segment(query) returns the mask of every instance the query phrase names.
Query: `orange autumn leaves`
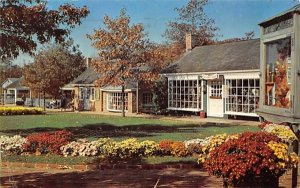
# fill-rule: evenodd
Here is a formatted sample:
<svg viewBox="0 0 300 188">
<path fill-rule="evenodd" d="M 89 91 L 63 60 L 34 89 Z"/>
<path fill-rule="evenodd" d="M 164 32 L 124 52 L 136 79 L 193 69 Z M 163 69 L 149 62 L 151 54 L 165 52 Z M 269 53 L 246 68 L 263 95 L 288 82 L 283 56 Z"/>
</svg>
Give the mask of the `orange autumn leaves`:
<svg viewBox="0 0 300 188">
<path fill-rule="evenodd" d="M 20 52 L 28 53 L 33 55 L 38 43 L 44 44 L 54 38 L 56 42 L 64 42 L 70 33 L 70 30 L 81 23 L 82 18 L 86 18 L 89 13 L 87 7 L 78 8 L 68 4 L 60 5 L 57 10 L 48 10 L 46 1 L 32 0 L 1 0 L 0 12 L 1 36 L 0 34 L 1 47 L 0 51 L 1 59 L 14 58 L 18 56 Z"/>
<path fill-rule="evenodd" d="M 93 63 L 95 70 L 101 74 L 101 77 L 97 80 L 97 84 L 100 86 L 114 85 L 115 86 L 125 85 L 126 81 L 138 80 L 146 82 L 153 81 L 157 79 L 162 68 L 166 66 L 167 52 L 167 48 L 163 46 L 159 46 L 149 42 L 149 40 L 142 24 L 130 24 L 130 17 L 126 15 L 125 9 L 122 9 L 118 17 L 114 19 L 107 16 L 104 17 L 104 22 L 105 27 L 95 30 L 94 34 L 88 36 L 88 38 L 92 40 L 92 46 L 98 50 L 98 57 Z"/>
</svg>

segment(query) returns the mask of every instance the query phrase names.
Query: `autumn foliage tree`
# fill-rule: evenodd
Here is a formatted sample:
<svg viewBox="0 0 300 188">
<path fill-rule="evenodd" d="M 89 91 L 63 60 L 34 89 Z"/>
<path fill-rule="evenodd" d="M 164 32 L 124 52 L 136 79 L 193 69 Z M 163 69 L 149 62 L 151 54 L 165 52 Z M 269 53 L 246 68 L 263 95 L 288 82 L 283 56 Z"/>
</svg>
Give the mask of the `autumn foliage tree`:
<svg viewBox="0 0 300 188">
<path fill-rule="evenodd" d="M 119 17 L 113 19 L 108 16 L 104 16 L 104 23 L 105 27 L 94 31 L 94 35 L 87 35 L 92 41 L 92 46 L 98 50 L 98 59 L 93 63 L 96 71 L 102 75 L 97 81 L 98 86 L 105 86 L 109 85 L 122 87 L 122 115 L 125 116 L 124 109 L 124 89 L 127 82 L 140 80 L 146 82 L 156 79 L 161 69 L 164 65 L 163 55 L 160 53 L 159 46 L 150 43 L 144 31 L 144 28 L 142 24 L 130 24 L 130 17 L 126 15 L 125 9 L 121 9 Z"/>
<path fill-rule="evenodd" d="M 32 91 L 39 92 L 43 92 L 56 98 L 59 94 L 60 88 L 71 81 L 82 73 L 85 69 L 84 59 L 81 53 L 74 47 L 72 48 L 70 44 L 68 46 L 60 45 L 52 45 L 41 51 L 36 55 L 34 59 L 34 63 L 30 64 L 24 66 L 24 84 L 28 86 Z"/>
<path fill-rule="evenodd" d="M 86 7 L 78 8 L 68 4 L 60 5 L 57 10 L 47 10 L 47 1 L 43 0 L 1 0 L 0 5 L 0 24 L 1 30 L 0 35 L 1 47 L 0 49 L 1 59 L 12 57 L 14 58 L 18 56 L 20 52 L 27 53 L 32 55 L 36 48 L 38 42 L 44 44 L 54 38 L 56 42 L 64 42 L 70 33 L 70 30 L 81 23 L 81 19 L 86 17 L 90 13 Z"/>
<path fill-rule="evenodd" d="M 4 60 L 7 61 L 2 63 L 2 60 L 0 60 L 0 84 L 8 78 L 20 78 L 22 75 L 23 67 L 22 67 L 18 65 L 13 65 L 11 61 L 9 60 Z"/>
<path fill-rule="evenodd" d="M 187 4 L 180 8 L 174 8 L 178 13 L 179 17 L 175 21 L 171 21 L 167 24 L 167 28 L 164 34 L 168 42 L 178 44 L 181 48 L 185 48 L 185 36 L 188 32 L 196 36 L 197 43 L 200 45 L 206 45 L 212 43 L 218 29 L 214 24 L 214 20 L 208 17 L 205 12 L 204 9 L 208 2 L 208 0 L 189 0 Z"/>
</svg>

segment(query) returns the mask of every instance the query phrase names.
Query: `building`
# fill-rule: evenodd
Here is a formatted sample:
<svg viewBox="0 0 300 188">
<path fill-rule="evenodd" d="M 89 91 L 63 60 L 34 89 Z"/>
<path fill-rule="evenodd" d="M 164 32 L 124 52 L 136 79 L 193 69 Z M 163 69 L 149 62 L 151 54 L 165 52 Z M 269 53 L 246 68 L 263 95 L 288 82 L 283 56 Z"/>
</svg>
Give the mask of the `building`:
<svg viewBox="0 0 300 188">
<path fill-rule="evenodd" d="M 31 94 L 30 89 L 22 84 L 22 81 L 23 77 L 19 78 L 8 78 L 3 82 L 1 86 L 2 88 L 2 92 L 3 104 L 16 104 L 17 101 L 21 101 L 22 99 L 20 98 L 24 95 L 27 98 L 31 98 Z"/>
<path fill-rule="evenodd" d="M 163 75 L 168 78 L 168 109 L 174 111 L 200 112 L 205 111 L 208 117 L 213 117 L 244 116 L 257 117 L 256 110 L 258 106 L 260 86 L 259 85 L 260 70 L 259 72 L 260 52 L 260 41 L 259 39 L 204 46 L 196 46 L 192 35 L 186 35 L 186 52 L 183 57 L 169 67 L 167 71 Z"/>
<path fill-rule="evenodd" d="M 63 87 L 62 89 L 75 99 L 74 102 L 75 109 L 80 110 L 87 110 L 99 112 L 122 112 L 122 103 L 121 99 L 122 93 L 121 86 L 117 86 L 97 87 L 95 83 L 96 81 L 101 75 L 94 70 L 93 67 L 89 66 L 90 58 L 87 61 L 87 69 L 80 75 L 75 79 L 68 84 Z M 132 113 L 149 111 L 155 107 L 153 100 L 153 94 L 150 88 L 141 83 L 140 86 L 137 82 L 133 81 L 131 82 L 127 82 L 125 86 L 125 109 L 126 113 Z"/>
</svg>

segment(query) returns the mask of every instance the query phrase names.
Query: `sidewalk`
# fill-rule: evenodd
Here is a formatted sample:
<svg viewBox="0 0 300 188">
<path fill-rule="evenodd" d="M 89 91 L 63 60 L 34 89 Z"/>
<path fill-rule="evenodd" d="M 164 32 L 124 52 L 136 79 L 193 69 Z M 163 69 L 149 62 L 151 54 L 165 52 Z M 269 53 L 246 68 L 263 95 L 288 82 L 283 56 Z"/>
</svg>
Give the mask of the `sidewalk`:
<svg viewBox="0 0 300 188">
<path fill-rule="evenodd" d="M 56 170 L 54 169 L 44 170 L 25 168 L 18 168 L 10 169 L 3 167 L 0 170 L 0 177 L 1 187 L 61 187 L 65 188 L 72 187 L 94 187 L 136 187 L 148 188 L 159 187 L 207 187 L 214 188 L 223 187 L 222 180 L 223 179 L 210 176 L 205 172 L 195 169 L 180 169 L 180 170 L 171 168 L 160 170 L 142 170 L 130 169 L 104 170 L 86 171 L 64 170 Z M 290 172 L 280 178 L 280 187 L 285 188 L 291 187 L 291 177 Z M 298 185 L 300 185 L 300 178 L 298 178 Z"/>
</svg>

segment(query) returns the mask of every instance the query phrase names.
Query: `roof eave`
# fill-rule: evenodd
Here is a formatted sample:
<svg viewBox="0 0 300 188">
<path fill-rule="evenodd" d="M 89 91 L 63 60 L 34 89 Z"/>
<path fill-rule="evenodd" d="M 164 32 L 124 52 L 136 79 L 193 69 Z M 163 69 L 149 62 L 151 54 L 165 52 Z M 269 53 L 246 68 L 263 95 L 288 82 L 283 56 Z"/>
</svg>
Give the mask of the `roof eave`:
<svg viewBox="0 0 300 188">
<path fill-rule="evenodd" d="M 286 19 L 290 17 L 294 14 L 296 14 L 294 13 L 300 14 L 300 4 L 297 5 L 288 10 L 278 14 L 259 23 L 258 25 L 263 27 L 271 25 L 281 20 L 282 20 Z"/>
</svg>

